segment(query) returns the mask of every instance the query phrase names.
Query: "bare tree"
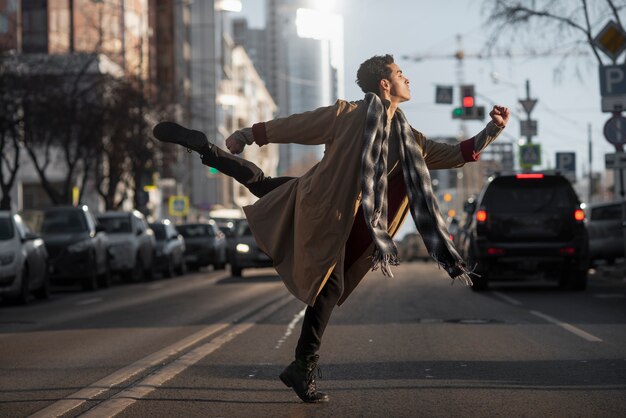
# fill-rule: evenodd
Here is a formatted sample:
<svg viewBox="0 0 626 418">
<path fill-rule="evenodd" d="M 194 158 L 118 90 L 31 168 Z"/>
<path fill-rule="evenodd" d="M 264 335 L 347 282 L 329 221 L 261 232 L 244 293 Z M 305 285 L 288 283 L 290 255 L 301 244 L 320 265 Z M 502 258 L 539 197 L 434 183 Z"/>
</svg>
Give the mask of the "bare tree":
<svg viewBox="0 0 626 418">
<path fill-rule="evenodd" d="M 152 169 L 153 149 L 147 132 L 149 125 L 144 111 L 146 98 L 140 88 L 129 80 L 119 80 L 114 83 L 108 96 L 104 113 L 105 136 L 97 159 L 96 174 L 96 183 L 98 192 L 104 201 L 107 210 L 118 209 L 129 196 L 130 191 L 134 197 L 141 192 L 145 175 L 144 171 Z"/>
<path fill-rule="evenodd" d="M 0 114 L 0 186 L 2 193 L 2 197 L 0 201 L 0 210 L 11 210 L 11 198 L 10 193 L 14 185 L 20 165 L 20 143 L 22 132 L 22 121 L 20 111 L 19 100 L 11 95 L 12 86 L 15 86 L 15 79 L 6 71 L 4 56 L 0 58 L 0 108 L 4 110 Z"/>
<path fill-rule="evenodd" d="M 41 181 L 42 186 L 53 204 L 71 204 L 73 187 L 79 187 L 81 197 L 88 182 L 101 140 L 102 118 L 101 90 L 105 77 L 87 73 L 97 56 L 86 57 L 86 61 L 77 69 L 75 61 L 61 64 L 61 68 L 51 65 L 48 58 L 44 58 L 45 64 L 32 66 L 29 72 L 20 75 L 24 81 L 21 100 L 24 117 L 24 146 Z M 62 177 L 60 185 L 51 180 L 50 171 L 55 167 Z"/>
<path fill-rule="evenodd" d="M 544 52 L 550 50 L 558 51 L 565 56 L 564 60 L 589 49 L 599 64 L 603 64 L 603 58 L 593 42 L 595 36 L 609 20 L 613 20 L 623 28 L 621 14 L 626 8 L 626 3 L 622 0 L 534 0 L 530 1 L 516 0 L 484 0 L 483 10 L 487 16 L 486 22 L 492 32 L 487 46 L 490 52 L 508 53 L 513 41 L 516 46 L 522 45 L 531 50 Z"/>
</svg>

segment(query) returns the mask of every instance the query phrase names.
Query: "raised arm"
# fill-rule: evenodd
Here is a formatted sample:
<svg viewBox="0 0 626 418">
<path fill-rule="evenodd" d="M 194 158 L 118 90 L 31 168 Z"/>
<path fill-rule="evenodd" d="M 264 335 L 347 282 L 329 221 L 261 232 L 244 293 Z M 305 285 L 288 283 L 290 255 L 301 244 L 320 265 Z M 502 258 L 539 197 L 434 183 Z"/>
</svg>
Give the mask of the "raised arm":
<svg viewBox="0 0 626 418">
<path fill-rule="evenodd" d="M 469 162 L 477 161 L 482 151 L 498 137 L 508 122 L 509 118 L 509 110 L 505 107 L 495 106 L 490 113 L 491 120 L 482 131 L 475 136 L 471 138 L 454 145 L 446 144 L 426 139 L 420 132 L 413 130 L 416 139 L 422 148 L 425 161 L 429 169 L 443 169 L 460 167 Z"/>
<path fill-rule="evenodd" d="M 226 139 L 226 145 L 232 153 L 240 153 L 245 145 L 251 145 L 253 142 L 260 146 L 270 143 L 293 143 L 307 145 L 314 145 L 327 144 L 333 140 L 335 123 L 338 118 L 350 106 L 347 102 L 339 100 L 332 106 L 322 107 L 315 110 L 256 124 L 249 128 L 238 131 Z"/>
</svg>

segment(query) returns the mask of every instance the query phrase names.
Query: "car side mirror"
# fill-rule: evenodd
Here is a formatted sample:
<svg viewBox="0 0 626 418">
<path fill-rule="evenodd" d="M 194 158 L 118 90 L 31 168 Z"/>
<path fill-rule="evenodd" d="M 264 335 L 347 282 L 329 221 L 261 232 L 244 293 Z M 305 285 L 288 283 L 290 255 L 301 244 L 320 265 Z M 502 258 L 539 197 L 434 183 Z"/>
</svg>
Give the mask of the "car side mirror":
<svg viewBox="0 0 626 418">
<path fill-rule="evenodd" d="M 142 231 L 141 230 L 137 230 L 136 233 L 137 237 L 138 236 L 142 235 Z"/>
<path fill-rule="evenodd" d="M 464 207 L 465 208 L 463 208 L 466 213 L 470 214 L 474 213 L 474 212 L 476 208 L 476 201 L 474 200 L 466 202 L 465 201 Z"/>
<path fill-rule="evenodd" d="M 29 241 L 33 240 L 41 238 L 40 237 L 40 236 L 31 232 L 26 232 L 24 237 L 22 241 Z"/>
</svg>

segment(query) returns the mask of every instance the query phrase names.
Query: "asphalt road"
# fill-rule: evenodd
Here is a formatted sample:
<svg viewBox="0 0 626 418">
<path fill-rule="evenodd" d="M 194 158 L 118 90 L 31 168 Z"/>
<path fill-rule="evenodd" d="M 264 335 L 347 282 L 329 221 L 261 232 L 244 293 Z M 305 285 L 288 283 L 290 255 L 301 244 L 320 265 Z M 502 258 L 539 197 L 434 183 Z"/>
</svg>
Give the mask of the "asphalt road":
<svg viewBox="0 0 626 418">
<path fill-rule="evenodd" d="M 326 333 L 320 355 L 322 374 L 317 386 L 328 393 L 332 401 L 322 405 L 304 404 L 276 378 L 283 368 L 291 361 L 304 306 L 289 295 L 272 269 L 245 272 L 245 278 L 235 279 L 222 272 L 202 272 L 148 283 L 123 285 L 91 293 L 70 289 L 54 295 L 53 300 L 24 307 L 0 305 L 0 416 L 173 417 L 382 417 L 547 417 L 622 417 L 626 415 L 626 282 L 594 275 L 586 292 L 562 291 L 543 283 L 495 285 L 488 292 L 473 292 L 459 283 L 453 285 L 434 264 L 410 263 L 398 267 L 392 280 L 372 272 L 343 306 L 337 308 Z"/>
</svg>

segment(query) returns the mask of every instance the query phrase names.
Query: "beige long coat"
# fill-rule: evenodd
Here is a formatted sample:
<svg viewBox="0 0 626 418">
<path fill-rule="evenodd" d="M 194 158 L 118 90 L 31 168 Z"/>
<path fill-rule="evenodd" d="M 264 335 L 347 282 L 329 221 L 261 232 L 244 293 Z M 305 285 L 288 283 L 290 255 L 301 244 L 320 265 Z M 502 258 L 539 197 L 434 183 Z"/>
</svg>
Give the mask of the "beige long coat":
<svg viewBox="0 0 626 418">
<path fill-rule="evenodd" d="M 313 305 L 317 296 L 334 268 L 338 256 L 348 240 L 360 203 L 361 146 L 367 105 L 364 101 L 350 102 L 340 100 L 331 106 L 270 121 L 253 128 L 255 140 L 259 145 L 269 143 L 325 144 L 326 148 L 323 159 L 302 176 L 286 183 L 261 198 L 254 205 L 243 207 L 253 234 L 260 248 L 272 258 L 275 267 L 289 291 L 306 304 Z M 449 145 L 427 140 L 420 132 L 414 131 L 416 140 L 421 147 L 427 166 L 431 169 L 460 167 L 469 160 L 459 145 Z M 353 260 L 345 265 L 344 289 L 340 304 L 344 301 L 371 267 L 370 257 L 373 251 L 373 244 L 369 244 L 364 251 L 352 256 Z M 402 186 L 397 205 L 389 204 L 389 233 L 394 235 L 406 217 L 408 200 Z M 485 135 L 485 131 L 497 136 L 500 130 L 491 123 L 479 135 Z"/>
</svg>

